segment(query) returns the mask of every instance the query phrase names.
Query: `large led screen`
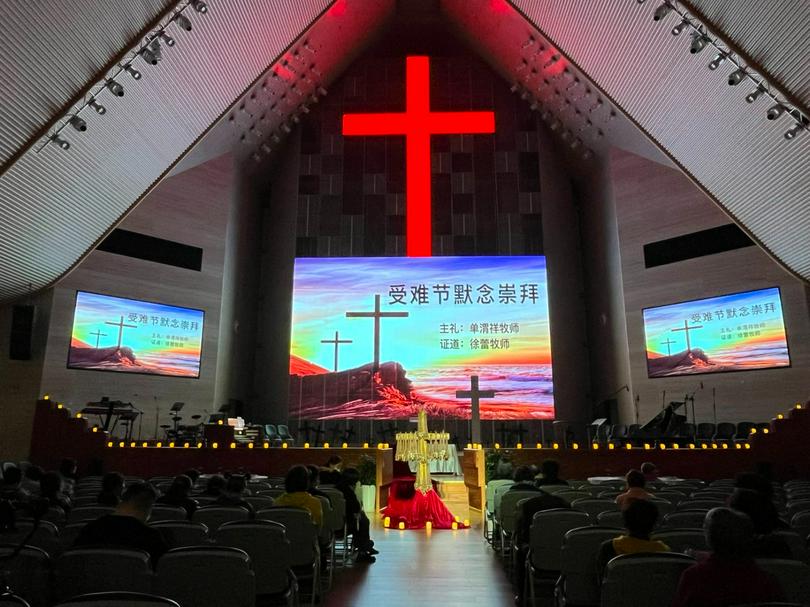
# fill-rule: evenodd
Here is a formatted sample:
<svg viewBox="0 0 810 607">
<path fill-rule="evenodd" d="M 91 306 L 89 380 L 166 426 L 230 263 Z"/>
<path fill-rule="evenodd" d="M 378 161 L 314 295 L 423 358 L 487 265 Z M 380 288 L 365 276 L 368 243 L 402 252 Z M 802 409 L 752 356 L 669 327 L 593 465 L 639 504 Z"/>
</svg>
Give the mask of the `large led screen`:
<svg viewBox="0 0 810 607">
<path fill-rule="evenodd" d="M 421 406 L 432 416 L 470 418 L 470 400 L 456 398 L 456 390 L 470 390 L 470 376 L 479 375 L 480 390 L 495 390 L 494 398 L 481 400 L 482 419 L 553 419 L 554 412 L 545 257 L 334 258 L 299 258 L 295 263 L 290 371 L 290 415 L 308 419 L 368 418 L 391 419 L 412 417 Z"/>
<path fill-rule="evenodd" d="M 199 378 L 204 311 L 79 291 L 77 295 L 68 364 L 68 368 Z"/>
<path fill-rule="evenodd" d="M 651 378 L 682 375 L 751 370 L 790 366 L 790 362 L 779 288 L 769 288 L 720 296 L 645 309 L 643 313 L 645 333 L 648 374 Z"/>
</svg>

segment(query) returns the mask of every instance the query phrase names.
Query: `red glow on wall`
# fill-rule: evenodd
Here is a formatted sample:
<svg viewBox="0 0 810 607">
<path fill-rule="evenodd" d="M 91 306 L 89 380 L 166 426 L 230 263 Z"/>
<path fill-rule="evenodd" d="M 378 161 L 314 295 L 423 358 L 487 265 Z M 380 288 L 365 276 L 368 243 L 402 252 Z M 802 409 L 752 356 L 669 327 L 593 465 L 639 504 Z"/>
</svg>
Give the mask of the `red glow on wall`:
<svg viewBox="0 0 810 607">
<path fill-rule="evenodd" d="M 334 17 L 339 17 L 345 14 L 347 9 L 347 0 L 336 0 L 336 2 L 328 9 L 327 14 Z"/>
<path fill-rule="evenodd" d="M 509 12 L 513 9 L 506 0 L 490 0 L 490 7 L 492 11 L 497 13 L 502 14 Z"/>
<path fill-rule="evenodd" d="M 371 136 L 404 135 L 406 139 L 406 251 L 408 256 L 430 256 L 432 251 L 431 184 L 430 136 L 434 134 L 495 133 L 494 111 L 466 112 L 430 112 L 429 57 L 415 56 L 406 58 L 406 109 L 405 113 L 353 114 L 344 114 L 342 131 L 344 136 Z"/>
</svg>

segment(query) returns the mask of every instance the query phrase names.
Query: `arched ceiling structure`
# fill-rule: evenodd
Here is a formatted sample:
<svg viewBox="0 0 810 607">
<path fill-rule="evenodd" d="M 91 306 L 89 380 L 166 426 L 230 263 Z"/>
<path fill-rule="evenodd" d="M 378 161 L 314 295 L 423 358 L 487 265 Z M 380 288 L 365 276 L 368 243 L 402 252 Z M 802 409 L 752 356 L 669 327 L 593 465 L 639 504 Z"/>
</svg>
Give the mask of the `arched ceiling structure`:
<svg viewBox="0 0 810 607">
<path fill-rule="evenodd" d="M 390 19 L 415 6 L 436 7 L 430 0 L 300 0 L 294 3 L 257 0 L 209 0 L 205 14 L 190 0 L 71 0 L 60 3 L 5 3 L 0 6 L 0 54 L 5 62 L 0 84 L 0 301 L 51 285 L 77 264 L 162 177 L 227 152 L 259 169 L 272 161 L 284 138 L 328 90 L 328 84 Z M 810 133 L 787 142 L 782 135 L 792 122 L 785 116 L 775 121 L 765 120 L 766 99 L 745 103 L 746 88 L 726 85 L 730 62 L 708 71 L 711 49 L 690 55 L 688 38 L 668 33 L 679 17 L 672 13 L 658 24 L 651 18 L 661 1 L 613 0 L 438 0 L 443 15 L 544 117 L 574 161 L 584 163 L 615 145 L 672 160 L 787 269 L 805 280 L 810 279 Z M 778 13 L 757 0 L 693 0 L 673 5 L 700 20 L 796 106 L 806 112 L 810 87 L 810 62 L 804 48 L 810 29 L 810 5 L 800 0 L 787 0 Z M 176 41 L 171 47 L 161 38 L 162 60 L 152 67 L 138 54 L 162 29 Z M 65 124 L 77 111 L 88 127 L 83 133 Z M 103 85 L 111 77 L 125 87 L 120 98 Z M 120 69 L 130 62 L 143 76 L 136 81 Z M 85 105 L 92 97 L 107 108 L 101 116 Z M 71 144 L 67 151 L 48 141 L 55 134 Z"/>
</svg>

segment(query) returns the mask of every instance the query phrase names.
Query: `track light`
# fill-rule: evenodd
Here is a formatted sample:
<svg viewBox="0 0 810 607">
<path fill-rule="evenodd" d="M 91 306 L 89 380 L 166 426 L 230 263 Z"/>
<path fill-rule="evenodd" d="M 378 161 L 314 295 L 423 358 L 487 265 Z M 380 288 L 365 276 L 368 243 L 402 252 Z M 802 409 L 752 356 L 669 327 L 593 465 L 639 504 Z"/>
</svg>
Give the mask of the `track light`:
<svg viewBox="0 0 810 607">
<path fill-rule="evenodd" d="M 717 54 L 714 58 L 708 65 L 709 69 L 714 71 L 727 59 L 726 54 L 721 52 Z"/>
<path fill-rule="evenodd" d="M 77 116 L 70 117 L 69 123 L 74 129 L 80 132 L 85 132 L 87 129 L 87 125 L 85 121 L 81 117 Z"/>
<path fill-rule="evenodd" d="M 746 72 L 742 68 L 738 68 L 738 69 L 731 73 L 728 77 L 728 84 L 731 86 L 735 86 L 739 84 L 744 80 L 746 76 Z"/>
<path fill-rule="evenodd" d="M 94 98 L 90 100 L 89 105 L 97 114 L 102 115 L 106 113 L 106 107 L 97 102 Z"/>
<path fill-rule="evenodd" d="M 64 150 L 68 150 L 70 147 L 70 143 L 66 140 L 62 138 L 57 134 L 56 134 L 51 137 L 51 142 L 58 146 Z"/>
<path fill-rule="evenodd" d="M 291 129 L 289 125 L 286 123 L 282 123 L 281 127 L 284 132 L 288 134 L 291 133 Z"/>
<path fill-rule="evenodd" d="M 677 36 L 681 34 L 690 24 L 688 19 L 684 18 L 683 20 L 672 28 L 671 32 L 673 36 Z"/>
<path fill-rule="evenodd" d="M 266 143 L 262 143 L 260 147 L 261 147 L 261 149 L 265 154 L 269 154 L 272 150 L 272 148 Z"/>
<path fill-rule="evenodd" d="M 143 48 L 140 52 L 140 54 L 144 61 L 149 64 L 155 66 L 158 64 L 161 59 L 161 53 L 159 44 L 155 41 L 151 46 Z"/>
<path fill-rule="evenodd" d="M 792 140 L 803 130 L 803 126 L 801 122 L 797 122 L 789 129 L 784 133 L 784 138 L 787 140 Z"/>
<path fill-rule="evenodd" d="M 120 97 L 124 97 L 124 88 L 121 84 L 114 80 L 110 79 L 106 83 L 107 88 L 116 96 Z"/>
<path fill-rule="evenodd" d="M 318 94 L 322 96 L 326 96 L 328 92 L 327 91 L 325 88 L 319 86 L 316 90 Z"/>
<path fill-rule="evenodd" d="M 174 38 L 167 34 L 163 29 L 158 32 L 158 37 L 165 42 L 167 46 L 172 47 L 176 44 Z"/>
<path fill-rule="evenodd" d="M 191 0 L 191 6 L 199 13 L 203 14 L 207 13 L 208 9 L 207 5 L 204 1 L 200 0 Z"/>
<path fill-rule="evenodd" d="M 126 64 L 123 69 L 135 80 L 141 79 L 142 75 L 140 71 L 136 69 L 130 64 Z"/>
<path fill-rule="evenodd" d="M 593 151 L 589 149 L 586 149 L 582 154 L 582 158 L 585 160 L 590 160 L 593 156 Z"/>
<path fill-rule="evenodd" d="M 692 41 L 690 47 L 690 54 L 696 54 L 702 51 L 710 41 L 708 37 L 704 34 L 698 32 L 694 32 L 692 36 Z"/>
<path fill-rule="evenodd" d="M 665 2 L 657 8 L 654 13 L 653 20 L 657 22 L 663 19 L 672 11 L 673 7 L 669 2 Z"/>
<path fill-rule="evenodd" d="M 778 103 L 768 109 L 767 116 L 768 120 L 775 120 L 779 118 L 785 111 L 785 107 Z"/>
<path fill-rule="evenodd" d="M 760 85 L 755 89 L 750 92 L 745 98 L 748 103 L 752 103 L 761 95 L 765 92 L 764 86 Z"/>
<path fill-rule="evenodd" d="M 510 87 L 510 92 L 514 93 L 518 91 L 520 87 L 520 85 L 516 83 L 513 83 Z"/>
<path fill-rule="evenodd" d="M 178 13 L 174 20 L 179 27 L 184 30 L 188 32 L 192 32 L 192 22 L 182 13 Z"/>
</svg>

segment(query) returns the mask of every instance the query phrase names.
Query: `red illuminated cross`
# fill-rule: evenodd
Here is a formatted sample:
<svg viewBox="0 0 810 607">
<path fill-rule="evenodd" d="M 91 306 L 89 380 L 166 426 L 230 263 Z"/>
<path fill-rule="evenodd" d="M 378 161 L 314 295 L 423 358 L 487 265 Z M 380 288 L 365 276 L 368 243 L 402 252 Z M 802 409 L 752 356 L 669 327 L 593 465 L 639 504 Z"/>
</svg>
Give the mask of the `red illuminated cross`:
<svg viewBox="0 0 810 607">
<path fill-rule="evenodd" d="M 406 139 L 406 250 L 408 256 L 430 256 L 432 228 L 431 211 L 431 179 L 430 136 L 434 134 L 491 133 L 495 130 L 493 111 L 467 112 L 430 112 L 429 58 L 425 56 L 414 56 L 406 58 L 406 111 L 402 113 L 356 114 L 343 114 L 343 136 L 369 136 L 404 135 Z"/>
</svg>

